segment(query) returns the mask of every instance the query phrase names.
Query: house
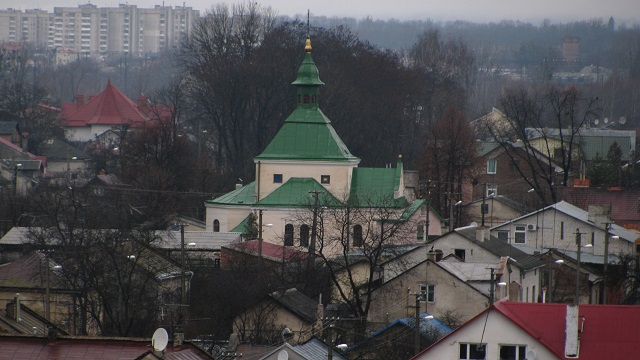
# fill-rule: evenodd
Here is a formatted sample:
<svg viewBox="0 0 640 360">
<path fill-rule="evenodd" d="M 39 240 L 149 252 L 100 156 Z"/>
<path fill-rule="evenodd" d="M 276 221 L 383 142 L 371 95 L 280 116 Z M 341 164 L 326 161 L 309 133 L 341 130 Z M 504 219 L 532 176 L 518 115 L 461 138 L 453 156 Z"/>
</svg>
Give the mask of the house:
<svg viewBox="0 0 640 360">
<path fill-rule="evenodd" d="M 504 195 L 497 195 L 482 199 L 478 199 L 462 205 L 463 217 L 463 223 L 470 223 L 474 222 L 481 226 L 486 226 L 491 227 L 521 216 L 529 212 L 521 201 L 515 201 Z"/>
<path fill-rule="evenodd" d="M 609 189 L 605 188 L 583 187 L 565 187 L 563 190 L 563 200 L 587 211 L 591 204 L 611 205 L 610 217 L 612 222 L 621 227 L 632 230 L 640 230 L 640 190 L 631 188 L 626 188 L 622 189 L 618 188 Z"/>
<path fill-rule="evenodd" d="M 366 359 L 406 359 L 416 353 L 416 346 L 415 327 L 416 321 L 415 316 L 410 316 L 394 321 L 375 332 L 362 342 L 348 348 L 347 353 L 351 358 Z M 450 333 L 452 329 L 428 313 L 424 312 L 419 314 L 419 327 L 420 337 L 418 349 L 428 346 Z"/>
<path fill-rule="evenodd" d="M 495 304 L 411 359 L 584 359 L 618 359 L 635 358 L 637 351 L 637 324 L 640 319 L 640 307 L 634 306 L 547 304 L 533 303 L 515 303 L 502 301 Z"/>
<path fill-rule="evenodd" d="M 233 332 L 239 335 L 242 342 L 261 343 L 272 343 L 288 334 L 287 341 L 292 344 L 298 344 L 303 343 L 322 331 L 322 319 L 323 313 L 322 306 L 294 288 L 282 291 L 276 291 L 268 295 L 265 299 L 239 315 L 233 320 Z"/>
<path fill-rule="evenodd" d="M 51 138 L 40 145 L 38 154 L 47 158 L 47 174 L 61 174 L 65 173 L 76 174 L 86 169 L 89 165 L 91 158 L 88 154 L 81 150 L 62 140 L 55 138 Z"/>
<path fill-rule="evenodd" d="M 180 262 L 181 252 L 184 248 L 186 265 L 191 269 L 204 267 L 217 268 L 221 266 L 221 252 L 224 246 L 239 243 L 241 240 L 239 233 L 215 233 L 203 231 L 184 231 L 182 236 L 180 231 L 167 230 L 169 231 L 155 231 L 159 241 L 154 243 L 154 247 L 162 252 L 168 257 Z"/>
<path fill-rule="evenodd" d="M 47 163 L 47 159 L 41 156 L 37 156 L 27 151 L 26 147 L 22 147 L 0 136 L 0 177 L 10 183 L 10 188 L 14 195 L 24 195 L 39 183 L 42 176 L 46 174 Z"/>
<path fill-rule="evenodd" d="M 371 292 L 371 302 L 367 320 L 369 328 L 378 329 L 390 323 L 395 319 L 403 318 L 415 313 L 416 297 L 419 297 L 420 311 L 426 311 L 437 318 L 454 317 L 461 321 L 466 321 L 487 307 L 490 302 L 490 296 L 459 277 L 440 263 L 431 259 L 427 259 L 392 278 L 387 278 Z"/>
<path fill-rule="evenodd" d="M 219 197 L 205 202 L 207 230 L 218 232 L 230 232 L 251 217 L 257 218 L 257 231 L 265 242 L 287 246 L 314 247 L 312 233 L 314 221 L 328 209 L 355 209 L 372 212 L 386 212 L 385 216 L 370 220 L 352 220 L 349 233 L 353 248 L 361 245 L 363 235 L 393 222 L 405 224 L 407 235 L 400 240 L 407 243 L 421 242 L 429 214 L 429 235 L 440 235 L 441 219 L 431 211 L 427 212 L 426 202 L 422 199 L 415 199 L 416 172 L 405 172 L 400 156 L 395 167 L 379 168 L 359 168 L 360 159 L 350 152 L 318 105 L 319 87 L 324 84 L 319 78 L 319 73 L 311 55 L 311 41 L 307 39 L 304 59 L 293 84 L 296 88 L 297 107 L 287 118 L 278 132 L 264 150 L 254 158 L 256 180 Z M 325 245 L 325 251 L 340 251 Z"/>
<path fill-rule="evenodd" d="M 605 220 L 591 220 L 588 212 L 565 201 L 556 203 L 514 219 L 505 223 L 490 228 L 491 235 L 522 248 L 527 248 L 542 252 L 549 248 L 555 248 L 561 250 L 576 251 L 576 237 L 579 231 L 582 245 L 590 244 L 589 247 L 581 247 L 581 253 L 600 256 L 604 256 L 605 242 L 605 235 L 608 234 L 609 239 L 608 250 L 609 254 L 623 253 L 628 254 L 634 254 L 636 250 L 636 241 L 640 235 L 615 224 L 609 224 L 609 230 L 605 232 Z"/>
<path fill-rule="evenodd" d="M 316 338 L 313 338 L 304 343 L 293 346 L 286 342 L 268 353 L 264 356 L 259 358 L 261 360 L 279 360 L 283 359 L 300 360 L 317 360 L 326 359 L 347 360 L 348 358 L 340 353 L 337 349 L 335 350 L 330 347 L 331 346 Z"/>
<path fill-rule="evenodd" d="M 540 272 L 545 264 L 534 256 L 525 252 L 498 238 L 489 235 L 488 229 L 475 226 L 458 228 L 425 245 L 431 247 L 435 253 L 445 260 L 452 255 L 466 263 L 474 264 L 489 264 L 495 271 L 494 275 L 507 285 L 504 289 L 499 289 L 496 298 L 509 295 L 513 301 L 536 301 L 536 289 L 540 289 Z M 487 293 L 486 283 L 482 293 Z M 483 265 L 479 267 L 488 267 Z"/>
<path fill-rule="evenodd" d="M 51 359 L 55 358 L 76 359 L 84 358 L 122 360 L 141 359 L 155 360 L 163 358 L 169 360 L 190 359 L 197 360 L 214 359 L 214 357 L 208 354 L 191 342 L 185 341 L 181 347 L 167 346 L 162 357 L 151 349 L 152 343 L 151 339 L 129 338 L 114 338 L 66 336 L 59 336 L 49 339 L 42 336 L 12 336 L 2 335 L 0 339 L 0 346 L 2 350 L 1 359 L 32 359 L 36 358 Z"/>
<path fill-rule="evenodd" d="M 95 96 L 90 97 L 86 103 L 83 95 L 77 95 L 75 103 L 63 103 L 60 115 L 60 125 L 65 129 L 65 137 L 70 140 L 83 142 L 93 140 L 100 134 L 113 129 L 122 129 L 127 127 L 142 128 L 156 126 L 159 121 L 167 121 L 172 120 L 171 110 L 170 106 L 154 106 L 150 105 L 147 97 L 139 96 L 136 104 L 112 84 L 109 80 L 104 90 Z"/>
</svg>

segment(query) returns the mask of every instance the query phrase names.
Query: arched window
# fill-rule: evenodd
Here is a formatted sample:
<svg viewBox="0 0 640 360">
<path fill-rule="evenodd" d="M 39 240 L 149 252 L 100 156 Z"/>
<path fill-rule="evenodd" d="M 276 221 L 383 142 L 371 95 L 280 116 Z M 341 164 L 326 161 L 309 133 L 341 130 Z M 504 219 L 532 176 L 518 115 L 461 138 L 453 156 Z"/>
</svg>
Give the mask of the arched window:
<svg viewBox="0 0 640 360">
<path fill-rule="evenodd" d="M 363 245 L 362 230 L 362 226 L 360 225 L 355 225 L 353 228 L 353 246 L 356 247 L 360 247 Z"/>
<path fill-rule="evenodd" d="M 308 225 L 304 224 L 300 226 L 300 246 L 303 247 L 308 247 L 309 245 L 309 235 L 310 229 Z"/>
<path fill-rule="evenodd" d="M 215 219 L 213 222 L 213 232 L 220 232 L 220 224 L 219 220 Z"/>
<path fill-rule="evenodd" d="M 293 246 L 293 242 L 294 228 L 292 224 L 287 224 L 285 225 L 284 242 L 284 246 Z"/>
<path fill-rule="evenodd" d="M 310 102 L 310 98 L 309 95 L 304 95 L 303 100 L 304 98 L 304 103 L 307 104 Z"/>
</svg>

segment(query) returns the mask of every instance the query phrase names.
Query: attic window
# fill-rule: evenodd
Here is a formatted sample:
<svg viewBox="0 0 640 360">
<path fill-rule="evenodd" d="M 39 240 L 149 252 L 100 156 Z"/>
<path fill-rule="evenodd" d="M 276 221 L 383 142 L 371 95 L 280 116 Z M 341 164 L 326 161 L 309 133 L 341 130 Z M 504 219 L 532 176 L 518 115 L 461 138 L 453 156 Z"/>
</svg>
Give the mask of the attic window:
<svg viewBox="0 0 640 360">
<path fill-rule="evenodd" d="M 454 249 L 454 253 L 456 256 L 464 261 L 466 257 L 466 253 L 465 249 Z"/>
<path fill-rule="evenodd" d="M 330 184 L 330 175 L 321 175 L 321 184 L 327 185 Z"/>
<path fill-rule="evenodd" d="M 274 174 L 273 177 L 273 182 L 276 183 L 282 183 L 283 179 L 283 175 L 281 174 Z"/>
<path fill-rule="evenodd" d="M 478 344 L 460 343 L 459 349 L 460 349 L 459 359 L 463 360 L 478 359 L 486 359 L 486 344 Z"/>
</svg>

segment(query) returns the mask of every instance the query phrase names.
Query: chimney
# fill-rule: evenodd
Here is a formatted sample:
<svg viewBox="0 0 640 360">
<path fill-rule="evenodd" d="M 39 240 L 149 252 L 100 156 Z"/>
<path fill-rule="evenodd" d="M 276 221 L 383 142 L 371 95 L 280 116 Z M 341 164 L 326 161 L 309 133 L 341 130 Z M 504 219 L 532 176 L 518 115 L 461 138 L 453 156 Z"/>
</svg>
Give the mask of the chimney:
<svg viewBox="0 0 640 360">
<path fill-rule="evenodd" d="M 476 228 L 476 240 L 480 242 L 484 242 L 487 238 L 488 237 L 488 233 L 486 227 L 479 226 L 477 227 Z"/>
<path fill-rule="evenodd" d="M 148 110 L 148 97 L 142 95 L 137 97 L 137 105 L 139 110 L 144 112 Z"/>
<path fill-rule="evenodd" d="M 76 108 L 79 108 L 83 106 L 84 104 L 84 95 L 76 95 Z"/>
<path fill-rule="evenodd" d="M 27 132 L 22 132 L 20 135 L 20 146 L 23 152 L 28 152 L 28 139 L 29 133 Z"/>
<path fill-rule="evenodd" d="M 578 318 L 578 305 L 567 305 L 566 317 L 565 340 L 565 357 L 570 358 L 579 358 L 579 341 Z"/>
<path fill-rule="evenodd" d="M 437 255 L 438 253 L 432 249 L 433 250 L 429 250 L 427 254 L 427 259 L 431 260 L 432 261 L 437 262 Z"/>
</svg>

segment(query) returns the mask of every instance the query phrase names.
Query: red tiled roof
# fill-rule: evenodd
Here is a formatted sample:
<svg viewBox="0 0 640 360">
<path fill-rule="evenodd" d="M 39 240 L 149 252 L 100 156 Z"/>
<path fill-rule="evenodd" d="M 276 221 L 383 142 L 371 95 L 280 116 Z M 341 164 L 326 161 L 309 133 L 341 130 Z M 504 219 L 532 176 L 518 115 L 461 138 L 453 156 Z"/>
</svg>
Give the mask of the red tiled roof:
<svg viewBox="0 0 640 360">
<path fill-rule="evenodd" d="M 63 337 L 47 342 L 44 338 L 30 337 L 0 336 L 0 360 L 55 359 L 64 360 L 87 359 L 130 360 L 138 358 L 151 350 L 151 339 L 132 339 L 122 338 L 114 339 L 79 337 Z M 165 359 L 181 359 L 188 360 L 209 359 L 213 358 L 188 343 L 183 346 L 175 349 L 170 346 L 166 347 Z"/>
<path fill-rule="evenodd" d="M 563 189 L 564 193 L 563 199 L 588 212 L 588 205 L 602 205 L 611 204 L 611 219 L 618 225 L 627 228 L 640 229 L 640 212 L 637 210 L 640 209 L 640 190 L 636 189 L 611 190 L 604 188 L 587 188 L 567 187 Z"/>
<path fill-rule="evenodd" d="M 579 305 L 579 320 L 583 330 L 580 334 L 580 360 L 611 359 L 631 359 L 637 356 L 637 345 L 640 338 L 640 306 L 592 305 Z M 560 355 L 564 354 L 565 340 L 565 334 L 566 304 L 549 304 L 529 303 L 499 302 L 495 304 L 495 308 L 515 323 L 536 338 L 553 352 Z"/>
<path fill-rule="evenodd" d="M 288 247 L 278 245 L 263 241 L 262 248 L 262 253 L 264 257 L 271 258 L 275 260 L 286 258 L 288 260 L 296 259 L 297 260 L 303 260 L 308 257 L 308 253 L 292 247 Z M 258 255 L 259 251 L 258 246 L 258 240 L 252 240 L 244 242 L 231 244 L 226 247 L 248 253 Z"/>
<path fill-rule="evenodd" d="M 149 113 L 149 109 L 142 109 L 112 84 L 109 80 L 105 89 L 96 96 L 91 98 L 85 103 L 78 107 L 78 103 L 63 103 L 61 114 L 61 126 L 77 126 L 79 127 L 91 125 L 120 125 L 131 124 L 139 126 L 151 120 Z M 166 117 L 170 114 L 169 107 L 165 106 L 157 107 L 160 117 Z"/>
</svg>

